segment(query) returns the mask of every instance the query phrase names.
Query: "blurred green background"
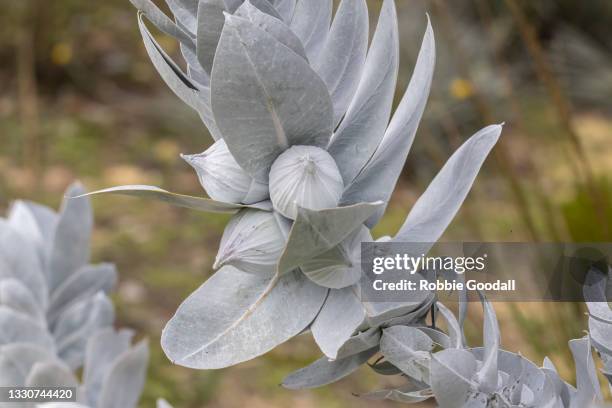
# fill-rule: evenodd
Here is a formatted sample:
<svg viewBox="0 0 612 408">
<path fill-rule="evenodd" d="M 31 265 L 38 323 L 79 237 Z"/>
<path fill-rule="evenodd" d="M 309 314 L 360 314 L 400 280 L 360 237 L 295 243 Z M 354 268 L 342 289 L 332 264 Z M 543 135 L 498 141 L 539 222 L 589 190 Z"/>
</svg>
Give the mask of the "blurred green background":
<svg viewBox="0 0 612 408">
<path fill-rule="evenodd" d="M 408 83 L 429 12 L 437 39 L 437 68 L 430 100 L 404 173 L 385 217 L 374 235 L 394 234 L 408 210 L 453 150 L 479 128 L 490 123 L 506 122 L 502 139 L 482 171 L 472 192 L 443 239 L 471 241 L 612 241 L 612 188 L 608 174 L 612 167 L 612 3 L 608 0 L 573 1 L 469 0 L 396 0 L 400 20 L 401 64 L 397 101 Z M 119 184 L 154 184 L 182 193 L 203 194 L 194 173 L 177 155 L 205 151 L 211 140 L 200 120 L 165 87 L 147 58 L 136 24 L 136 13 L 127 0 L 107 0 L 103 2 L 21 0 L 4 3 L 0 21 L 0 207 L 4 212 L 13 198 L 28 198 L 58 207 L 64 187 L 78 177 L 90 190 Z M 142 407 L 151 406 L 157 396 L 165 397 L 177 407 L 357 407 L 370 405 L 354 395 L 386 384 L 367 369 L 331 386 L 315 391 L 289 392 L 278 386 L 284 375 L 318 357 L 314 343 L 304 335 L 258 359 L 223 371 L 196 371 L 172 365 L 158 346 L 161 329 L 181 301 L 208 277 L 226 217 L 172 208 L 164 204 L 129 198 L 101 197 L 94 200 L 96 215 L 94 261 L 115 261 L 122 278 L 115 298 L 121 326 L 130 326 L 151 340 L 152 355 Z M 496 304 L 502 328 L 504 348 L 520 352 L 538 363 L 548 354 L 570 380 L 573 369 L 566 345 L 569 339 L 581 336 L 586 325 L 581 304 Z M 474 303 L 466 328 L 472 345 L 480 344 L 480 310 Z M 171 54 L 178 55 L 177 43 L 159 34 L 159 41 Z M 382 1 L 369 1 L 372 28 L 375 24 Z"/>
</svg>

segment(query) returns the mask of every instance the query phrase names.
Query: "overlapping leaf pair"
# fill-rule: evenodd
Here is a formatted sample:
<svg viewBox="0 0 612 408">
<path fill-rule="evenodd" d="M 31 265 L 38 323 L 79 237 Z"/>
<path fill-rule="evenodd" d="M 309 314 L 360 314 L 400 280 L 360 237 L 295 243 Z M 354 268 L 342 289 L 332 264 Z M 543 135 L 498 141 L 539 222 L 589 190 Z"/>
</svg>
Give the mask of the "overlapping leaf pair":
<svg viewBox="0 0 612 408">
<path fill-rule="evenodd" d="M 377 345 L 382 329 L 398 321 L 409 323 L 422 317 L 433 300 L 430 293 L 419 294 L 403 303 L 367 304 L 359 301 L 360 242 L 372 240 L 369 230 L 381 219 L 410 149 L 427 100 L 434 68 L 435 50 L 433 31 L 428 24 L 410 83 L 395 113 L 391 115 L 399 63 L 398 25 L 394 0 L 385 0 L 374 35 L 368 48 L 368 10 L 365 0 L 342 0 L 332 21 L 332 0 L 167 0 L 175 19 L 169 18 L 149 0 L 131 0 L 140 11 L 138 21 L 147 52 L 164 81 L 186 103 L 198 112 L 216 143 L 204 153 L 182 157 L 194 167 L 209 198 L 185 196 L 149 186 L 121 186 L 97 192 L 146 196 L 204 211 L 237 213 L 225 230 L 215 264 L 217 272 L 184 301 L 163 332 L 162 347 L 175 363 L 196 368 L 221 368 L 254 358 L 309 328 L 323 352 L 331 359 L 356 358 Z M 482 163 L 500 136 L 501 126 L 495 124 L 476 133 L 451 158 L 413 208 L 394 240 L 432 243 L 439 238 L 463 202 Z M 143 15 L 163 32 L 179 40 L 187 71 L 183 72 L 159 46 L 143 21 Z"/>
<path fill-rule="evenodd" d="M 132 330 L 113 330 L 114 309 L 108 295 L 115 285 L 117 277 L 114 266 L 110 264 L 89 265 L 89 248 L 92 225 L 92 212 L 88 199 L 65 201 L 59 214 L 44 206 L 32 202 L 18 201 L 14 203 L 6 219 L 0 219 L 0 386 L 30 386 L 37 387 L 69 386 L 78 388 L 77 400 L 82 404 L 42 404 L 57 407 L 128 408 L 136 406 L 144 383 L 148 356 L 148 347 L 145 341 L 131 347 Z M 68 188 L 67 195 L 72 196 L 85 193 L 80 185 L 76 184 Z M 2 407 L 32 407 L 33 403 L 0 403 Z M 75 372 L 83 366 L 83 383 L 78 382 Z"/>
</svg>

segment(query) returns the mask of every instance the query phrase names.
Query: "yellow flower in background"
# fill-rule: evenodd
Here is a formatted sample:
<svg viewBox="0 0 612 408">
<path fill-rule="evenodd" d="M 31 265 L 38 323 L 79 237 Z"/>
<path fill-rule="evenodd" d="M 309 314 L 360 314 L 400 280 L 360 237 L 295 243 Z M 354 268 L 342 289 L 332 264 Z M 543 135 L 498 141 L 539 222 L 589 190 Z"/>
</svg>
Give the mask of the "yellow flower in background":
<svg viewBox="0 0 612 408">
<path fill-rule="evenodd" d="M 474 92 L 474 89 L 471 81 L 461 78 L 455 78 L 450 85 L 450 92 L 453 98 L 460 100 L 464 100 L 472 96 Z"/>
<path fill-rule="evenodd" d="M 155 157 L 160 161 L 164 163 L 170 164 L 174 162 L 180 153 L 180 149 L 178 145 L 174 141 L 167 139 L 163 139 L 154 144 L 153 150 Z"/>
<path fill-rule="evenodd" d="M 62 66 L 66 65 L 71 61 L 73 54 L 72 46 L 67 43 L 60 42 L 54 45 L 51 51 L 51 61 L 56 65 Z"/>
</svg>

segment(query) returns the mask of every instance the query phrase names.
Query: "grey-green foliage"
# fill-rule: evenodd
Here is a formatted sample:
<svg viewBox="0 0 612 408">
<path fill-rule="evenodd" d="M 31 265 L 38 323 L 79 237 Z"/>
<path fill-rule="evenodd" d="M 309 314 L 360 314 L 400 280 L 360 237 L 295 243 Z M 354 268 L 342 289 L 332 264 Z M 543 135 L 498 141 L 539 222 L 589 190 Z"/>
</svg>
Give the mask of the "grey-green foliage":
<svg viewBox="0 0 612 408">
<path fill-rule="evenodd" d="M 58 214 L 49 208 L 32 202 L 16 201 L 12 206 L 6 219 L 0 219 L 0 386 L 77 386 L 79 404 L 48 404 L 44 406 L 86 406 L 94 408 L 128 408 L 136 406 L 143 386 L 148 358 L 148 346 L 145 341 L 131 347 L 132 332 L 128 330 L 115 331 L 112 326 L 114 321 L 114 308 L 108 296 L 118 280 L 112 264 L 89 264 L 89 249 L 93 218 L 89 199 L 66 199 Z M 67 197 L 86 193 L 79 184 L 73 184 L 66 192 Z M 29 407 L 33 404 L 0 403 L 2 407 Z M 74 374 L 83 367 L 82 383 Z"/>
<path fill-rule="evenodd" d="M 464 344 L 463 328 L 451 311 L 439 302 L 435 304 L 446 324 L 447 332 L 431 326 L 395 324 L 383 328 L 378 346 L 357 356 L 333 361 L 322 359 L 288 376 L 283 382 L 283 386 L 294 389 L 318 387 L 337 380 L 351 373 L 375 355 L 380 356 L 369 366 L 380 375 L 398 375 L 403 383 L 394 388 L 372 391 L 362 397 L 375 400 L 388 399 L 405 403 L 414 403 L 434 398 L 440 408 L 480 407 L 484 408 L 495 407 L 573 408 L 602 406 L 602 397 L 591 353 L 591 342 L 589 337 L 569 341 L 569 345 L 575 361 L 577 383 L 576 388 L 562 380 L 552 362 L 547 357 L 541 368 L 522 356 L 500 348 L 500 335 L 495 312 L 491 304 L 481 295 L 484 314 L 483 347 L 470 347 Z"/>
<path fill-rule="evenodd" d="M 433 300 L 432 293 L 420 293 L 402 303 L 369 304 L 359 301 L 360 243 L 372 239 L 369 230 L 381 219 L 406 160 L 426 104 L 434 71 L 435 47 L 433 31 L 428 21 L 411 80 L 396 111 L 392 113 L 399 63 L 398 24 L 394 0 L 385 0 L 370 44 L 366 0 L 342 0 L 332 20 L 332 0 L 166 0 L 173 16 L 167 16 L 150 0 L 130 0 L 138 9 L 138 24 L 150 59 L 171 90 L 199 114 L 216 143 L 202 154 L 183 156 L 195 170 L 210 199 L 180 195 L 151 186 L 121 186 L 96 192 L 140 195 L 203 211 L 237 213 L 225 230 L 215 265 L 217 272 L 183 302 L 162 333 L 162 347 L 172 362 L 195 368 L 220 368 L 254 358 L 308 329 L 327 358 L 338 360 L 341 368 L 329 368 L 335 377 L 362 361 L 377 347 L 384 328 L 394 324 L 420 322 Z M 433 242 L 439 238 L 462 204 L 484 160 L 497 141 L 503 127 L 493 124 L 476 133 L 454 154 L 416 204 L 394 240 Z M 178 41 L 187 69 L 185 73 L 161 48 L 145 23 L 145 19 Z"/>
<path fill-rule="evenodd" d="M 446 332 L 418 321 L 410 324 L 398 322 L 383 327 L 377 346 L 352 357 L 330 361 L 324 358 L 288 376 L 283 382 L 284 387 L 295 389 L 318 387 L 335 381 L 351 373 L 374 356 L 379 356 L 368 366 L 378 374 L 399 376 L 402 383 L 394 388 L 378 390 L 367 393 L 361 396 L 373 400 L 387 399 L 405 403 L 415 403 L 434 398 L 440 408 L 475 408 L 510 407 L 558 408 L 604 407 L 592 353 L 591 344 L 600 352 L 605 366 L 610 346 L 609 321 L 607 329 L 596 331 L 594 325 L 590 324 L 590 336 L 569 341 L 576 369 L 576 388 L 562 380 L 552 362 L 546 357 L 543 366 L 539 367 L 521 355 L 501 349 L 499 328 L 493 306 L 481 295 L 484 319 L 482 347 L 470 347 L 465 344 L 462 324 L 455 318 L 454 314 L 441 303 L 436 302 L 436 309 L 444 321 L 447 328 Z M 585 288 L 586 293 L 595 294 L 595 303 L 590 303 L 591 319 L 600 319 L 611 310 L 601 295 L 605 285 L 605 279 L 593 276 Z M 465 302 L 459 309 L 464 310 Z M 604 367 L 604 374 L 609 375 Z"/>
<path fill-rule="evenodd" d="M 610 269 L 606 275 L 603 271 L 594 268 L 589 272 L 584 288 L 584 295 L 589 312 L 588 324 L 589 326 L 589 336 L 594 347 L 599 354 L 602 361 L 602 372 L 609 382 L 612 392 L 612 311 L 608 303 L 609 295 L 610 291 L 609 286 L 612 281 L 610 278 Z"/>
</svg>

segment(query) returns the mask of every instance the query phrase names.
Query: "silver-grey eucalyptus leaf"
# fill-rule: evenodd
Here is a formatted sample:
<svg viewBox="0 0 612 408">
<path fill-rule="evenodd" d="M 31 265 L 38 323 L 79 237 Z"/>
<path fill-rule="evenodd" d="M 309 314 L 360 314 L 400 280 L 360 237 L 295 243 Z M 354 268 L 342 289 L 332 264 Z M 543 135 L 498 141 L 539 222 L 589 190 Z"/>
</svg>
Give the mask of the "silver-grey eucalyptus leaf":
<svg viewBox="0 0 612 408">
<path fill-rule="evenodd" d="M 339 350 L 357 330 L 363 323 L 365 319 L 365 310 L 358 298 L 357 287 L 353 286 L 337 290 L 330 290 L 329 294 L 321 310 L 311 326 L 311 330 L 315 341 L 323 353 L 330 359 L 337 359 Z"/>
<path fill-rule="evenodd" d="M 359 396 L 369 400 L 379 401 L 377 400 L 389 400 L 404 403 L 416 403 L 424 401 L 432 397 L 433 396 L 429 388 L 419 389 L 415 389 L 411 386 L 406 387 L 402 387 L 395 389 L 386 389 L 373 391 Z"/>
<path fill-rule="evenodd" d="M 186 28 L 191 34 L 195 33 L 196 29 L 196 24 L 198 0 L 166 0 L 167 4 L 175 18 L 176 22 Z"/>
<path fill-rule="evenodd" d="M 394 189 L 409 152 L 428 98 L 435 64 L 435 45 L 433 32 L 429 20 L 411 80 L 403 97 L 391 120 L 383 138 L 369 162 L 363 169 L 351 185 L 347 186 L 341 203 L 353 203 L 362 201 L 379 200 L 388 202 Z M 366 224 L 370 227 L 376 224 L 384 212 L 384 207 Z"/>
<path fill-rule="evenodd" d="M 208 198 L 172 193 L 155 186 L 139 185 L 125 185 L 99 190 L 79 196 L 73 196 L 72 199 L 80 199 L 84 197 L 100 194 L 116 194 L 140 197 L 149 198 L 165 202 L 177 206 L 202 211 L 220 213 L 234 213 L 243 208 L 252 208 L 267 211 L 271 211 L 271 206 L 269 202 L 263 202 L 252 205 L 246 205 L 216 201 Z"/>
<path fill-rule="evenodd" d="M 269 34 L 243 19 L 226 15 L 226 20 L 214 64 L 211 80 L 212 109 L 216 123 L 228 145 L 229 150 L 240 165 L 255 178 L 263 182 L 267 181 L 269 168 L 278 155 L 292 145 L 310 145 L 326 147 L 332 132 L 332 112 L 331 101 L 326 86 L 304 59 L 282 44 Z"/>
<path fill-rule="evenodd" d="M 49 361 L 57 361 L 53 349 L 48 349 L 43 345 L 30 344 L 24 341 L 19 343 L 11 343 L 0 346 L 0 386 L 4 387 L 9 386 L 22 386 L 25 382 L 28 375 L 33 365 L 38 362 Z"/>
<path fill-rule="evenodd" d="M 399 45 L 397 16 L 394 0 L 385 0 L 382 7 L 377 27 L 367 57 L 357 90 L 338 129 L 333 136 L 328 150 L 337 162 L 343 178 L 345 185 L 349 185 L 371 158 L 383 137 L 389 121 L 395 90 L 399 65 Z"/>
<path fill-rule="evenodd" d="M 206 369 L 227 367 L 256 357 L 268 351 L 299 333 L 311 323 L 321 307 L 327 294 L 327 290 L 312 283 L 298 271 L 282 274 L 278 273 L 262 276 L 243 272 L 230 266 L 225 266 L 217 272 L 183 302 L 172 319 L 167 324 L 162 334 L 162 347 L 167 355 L 174 363 L 193 368 Z"/>
<path fill-rule="evenodd" d="M 455 408 L 461 406 L 467 401 L 470 391 L 474 386 L 471 379 L 476 372 L 477 364 L 476 359 L 468 351 L 460 349 L 448 349 L 433 354 L 430 363 L 430 372 L 431 376 L 430 385 L 437 402 L 440 408 Z"/>
<path fill-rule="evenodd" d="M 42 261 L 38 254 L 34 245 L 27 241 L 6 221 L 0 218 L 0 279 L 14 278 L 20 281 L 33 293 L 34 297 L 41 308 L 45 308 L 48 301 L 48 293 L 45 273 L 42 265 Z"/>
<path fill-rule="evenodd" d="M 484 317 L 483 330 L 484 353 L 482 365 L 479 369 L 477 376 L 479 386 L 479 390 L 490 393 L 497 389 L 498 379 L 498 356 L 500 341 L 500 332 L 496 315 L 494 309 L 481 292 L 479 294 L 483 308 Z"/>
<path fill-rule="evenodd" d="M 68 366 L 58 361 L 42 361 L 34 364 L 25 381 L 25 386 L 30 387 L 78 387 L 78 380 Z"/>
<path fill-rule="evenodd" d="M 212 116 L 210 104 L 210 89 L 205 87 L 201 89 L 188 78 L 157 43 L 142 20 L 142 16 L 139 15 L 138 20 L 139 28 L 144 42 L 145 48 L 154 66 L 162 78 L 173 92 L 184 102 L 199 114 L 209 131 L 214 140 L 219 140 L 221 136 Z"/>
<path fill-rule="evenodd" d="M 142 13 L 157 27 L 162 31 L 182 42 L 188 43 L 193 41 L 192 36 L 176 24 L 156 6 L 154 2 L 150 0 L 130 0 L 131 3 Z"/>
<path fill-rule="evenodd" d="M 285 377 L 282 383 L 283 387 L 296 390 L 301 389 L 317 388 L 337 381 L 349 375 L 355 371 L 377 352 L 377 347 L 352 356 L 342 359 L 331 361 L 326 357 L 322 357 L 308 366 L 294 372 Z"/>
<path fill-rule="evenodd" d="M 294 15 L 294 11 L 296 6 L 296 0 L 277 0 L 273 3 L 275 8 L 285 22 L 290 23 Z"/>
<path fill-rule="evenodd" d="M 332 0 L 299 0 L 296 5 L 295 13 L 290 25 L 292 30 L 301 40 L 309 60 L 313 61 L 319 54 L 325 44 L 325 41 L 329 32 L 332 13 Z"/>
<path fill-rule="evenodd" d="M 292 226 L 286 246 L 278 264 L 278 269 L 282 272 L 289 271 L 314 257 L 331 249 L 340 243 L 353 232 L 360 228 L 363 222 L 373 214 L 383 203 L 378 201 L 371 203 L 361 203 L 350 206 L 319 210 L 310 210 L 299 208 L 297 217 Z"/>
<path fill-rule="evenodd" d="M 0 307 L 6 307 L 16 312 L 21 313 L 42 325 L 46 324 L 44 312 L 40 305 L 35 298 L 32 292 L 24 285 L 22 281 L 12 278 L 0 279 Z"/>
<path fill-rule="evenodd" d="M 53 339 L 49 334 L 44 326 L 31 318 L 6 307 L 0 306 L 0 326 L 3 330 L 0 330 L 0 346 L 12 343 L 25 343 L 35 345 L 47 350 L 55 351 L 55 345 Z"/>
<path fill-rule="evenodd" d="M 121 355 L 129 349 L 133 335 L 132 330 L 126 330 L 116 331 L 110 327 L 98 331 L 91 337 L 86 346 L 85 360 L 83 376 L 83 382 L 86 400 L 89 405 L 94 407 L 98 406 L 99 401 L 105 379 L 113 366 L 113 362 Z"/>
<path fill-rule="evenodd" d="M 51 292 L 57 289 L 64 281 L 68 279 L 80 268 L 88 263 L 90 254 L 90 241 L 93 225 L 93 215 L 90 200 L 73 200 L 69 198 L 87 193 L 81 184 L 75 183 L 68 188 L 60 211 L 59 218 L 49 256 L 48 277 L 49 288 Z"/>
<path fill-rule="evenodd" d="M 224 12 L 226 12 L 226 6 L 224 0 L 200 0 L 198 4 L 197 15 L 197 26 L 196 47 L 197 57 L 201 65 L 207 73 L 211 73 L 214 58 L 225 21 Z"/>
<path fill-rule="evenodd" d="M 360 79 L 367 52 L 369 23 L 367 5 L 365 0 L 342 0 L 336 13 L 324 46 L 320 53 L 313 61 L 313 67 L 326 84 L 333 103 L 334 117 L 333 123 L 335 128 L 344 115 L 357 89 Z"/>
<path fill-rule="evenodd" d="M 53 325 L 58 316 L 69 307 L 82 299 L 91 297 L 101 291 L 107 294 L 115 287 L 117 280 L 117 271 L 113 264 L 104 263 L 97 265 L 87 265 L 81 268 L 60 285 L 51 295 L 47 315 L 49 324 Z"/>
<path fill-rule="evenodd" d="M 576 367 L 576 387 L 577 391 L 571 402 L 571 408 L 575 408 L 587 406 L 594 402 L 603 400 L 594 362 L 592 356 L 591 344 L 588 336 L 583 338 L 570 340 L 569 346 L 573 356 Z"/>
<path fill-rule="evenodd" d="M 430 337 L 415 327 L 401 326 L 393 326 L 383 330 L 383 333 L 380 342 L 380 350 L 387 360 L 410 376 L 414 363 L 420 360 L 429 358 L 429 353 L 433 350 L 434 344 Z M 420 379 L 418 376 L 414 378 Z"/>
<path fill-rule="evenodd" d="M 84 358 L 86 345 L 89 337 L 99 329 L 107 327 L 113 324 L 114 318 L 114 308 L 107 296 L 100 292 L 97 295 L 77 302 L 67 309 L 57 318 L 57 322 L 53 328 L 53 335 L 57 344 L 58 354 L 71 368 L 76 369 L 82 365 Z"/>
<path fill-rule="evenodd" d="M 267 32 L 283 44 L 305 59 L 307 59 L 304 48 L 300 40 L 287 25 L 280 20 L 268 14 L 263 12 L 256 7 L 248 0 L 239 7 L 235 13 L 236 16 L 242 17 L 250 21 L 255 26 Z"/>
<path fill-rule="evenodd" d="M 400 242 L 436 242 L 452 220 L 466 197 L 485 159 L 499 138 L 502 129 L 502 125 L 492 125 L 482 129 L 465 142 L 450 158 L 414 205 L 394 240 Z"/>
<path fill-rule="evenodd" d="M 145 339 L 134 347 L 127 350 L 114 360 L 105 377 L 102 386 L 97 408 L 136 408 L 137 403 L 145 383 L 147 366 L 149 355 L 148 343 Z"/>
</svg>

